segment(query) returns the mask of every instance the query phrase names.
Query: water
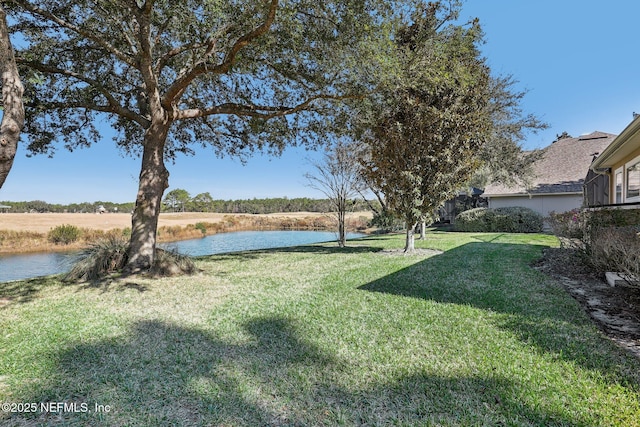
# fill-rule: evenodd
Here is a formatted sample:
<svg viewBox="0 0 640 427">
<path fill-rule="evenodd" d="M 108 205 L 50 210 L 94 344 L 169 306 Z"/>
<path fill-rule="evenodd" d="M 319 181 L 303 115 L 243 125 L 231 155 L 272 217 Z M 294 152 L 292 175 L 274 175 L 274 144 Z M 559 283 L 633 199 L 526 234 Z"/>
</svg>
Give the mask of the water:
<svg viewBox="0 0 640 427">
<path fill-rule="evenodd" d="M 197 256 L 240 251 L 295 246 L 336 240 L 336 233 L 332 232 L 306 231 L 244 231 L 242 232 L 222 233 L 209 236 L 204 238 L 182 241 L 160 245 L 166 249 L 176 249 L 181 253 L 192 256 Z M 346 237 L 353 238 L 363 236 L 360 234 L 350 234 Z"/>
<path fill-rule="evenodd" d="M 71 254 L 59 253 L 39 253 L 35 254 L 5 255 L 0 255 L 0 283 L 9 281 L 26 279 L 41 276 L 61 273 L 69 270 L 71 261 Z"/>
<path fill-rule="evenodd" d="M 336 233 L 332 232 L 304 231 L 246 231 L 238 232 L 217 234 L 198 239 L 175 242 L 161 245 L 165 249 L 175 249 L 181 253 L 192 256 L 197 256 L 239 251 L 295 246 L 336 240 Z M 0 255 L 0 283 L 9 281 L 26 279 L 35 277 L 62 273 L 69 270 L 73 255 L 57 253 L 40 253 L 38 254 L 10 255 Z M 350 233 L 347 238 L 354 238 L 362 236 L 361 234 Z"/>
</svg>

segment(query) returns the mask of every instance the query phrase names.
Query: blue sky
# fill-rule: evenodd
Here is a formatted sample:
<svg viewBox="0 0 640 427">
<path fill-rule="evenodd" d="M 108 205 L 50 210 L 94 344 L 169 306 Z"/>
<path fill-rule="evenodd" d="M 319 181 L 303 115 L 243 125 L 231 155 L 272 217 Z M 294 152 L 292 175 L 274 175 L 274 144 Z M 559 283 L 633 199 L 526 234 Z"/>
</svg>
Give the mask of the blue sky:
<svg viewBox="0 0 640 427">
<path fill-rule="evenodd" d="M 589 0 L 467 0 L 462 11 L 462 18 L 478 17 L 485 31 L 486 43 L 481 48 L 495 74 L 512 74 L 519 82 L 518 88 L 529 91 L 522 104 L 524 112 L 535 114 L 550 125 L 549 129 L 527 138 L 522 144 L 525 149 L 540 148 L 552 143 L 556 135 L 565 131 L 574 136 L 598 130 L 618 134 L 630 123 L 634 111 L 640 112 L 640 57 L 637 53 L 637 20 L 640 15 L 640 3 L 636 0 L 613 0 L 606 2 Z M 89 149 L 82 149 L 69 153 L 60 149 L 53 158 L 38 156 L 26 158 L 24 146 L 20 147 L 12 170 L 0 193 L 0 200 L 44 200 L 51 203 L 63 203 L 103 201 L 126 202 L 135 200 L 140 159 L 124 157 L 119 153 L 105 128 L 105 140 Z M 171 174 L 169 190 L 182 187 L 194 195 L 208 191 L 214 198 L 229 199 L 275 197 L 323 197 L 319 193 L 307 187 L 303 175 L 309 168 L 305 158 L 319 155 L 300 149 L 287 149 L 280 158 L 256 155 L 244 165 L 233 159 L 218 159 L 210 151 L 199 149 L 195 157 L 179 156 L 175 164 L 167 164 Z"/>
</svg>

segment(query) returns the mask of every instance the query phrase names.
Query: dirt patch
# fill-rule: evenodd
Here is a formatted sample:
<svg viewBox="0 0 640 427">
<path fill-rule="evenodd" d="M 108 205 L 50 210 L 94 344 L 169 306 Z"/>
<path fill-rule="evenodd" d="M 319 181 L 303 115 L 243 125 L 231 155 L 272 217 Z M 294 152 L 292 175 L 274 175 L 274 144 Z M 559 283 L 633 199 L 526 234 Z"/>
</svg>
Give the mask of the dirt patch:
<svg viewBox="0 0 640 427">
<path fill-rule="evenodd" d="M 614 341 L 637 357 L 640 357 L 640 287 L 628 285 L 611 286 L 606 282 L 604 275 L 593 272 L 584 262 L 575 250 L 564 248 L 550 248 L 545 250 L 543 258 L 536 263 L 534 267 L 556 279 L 576 301 L 580 303 L 584 309 L 604 333 Z"/>
</svg>

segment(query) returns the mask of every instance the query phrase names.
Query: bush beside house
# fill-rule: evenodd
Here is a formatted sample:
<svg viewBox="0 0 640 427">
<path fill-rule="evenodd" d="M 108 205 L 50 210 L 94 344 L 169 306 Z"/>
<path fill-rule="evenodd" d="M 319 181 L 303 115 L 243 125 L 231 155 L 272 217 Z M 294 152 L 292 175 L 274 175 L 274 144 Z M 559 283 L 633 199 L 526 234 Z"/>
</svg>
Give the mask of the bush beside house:
<svg viewBox="0 0 640 427">
<path fill-rule="evenodd" d="M 581 252 L 590 266 L 600 273 L 611 272 L 621 273 L 631 282 L 640 282 L 640 209 L 599 208 L 580 211 L 576 210 L 559 214 L 552 213 L 549 218 L 554 234 L 558 236 L 563 244 Z"/>
<path fill-rule="evenodd" d="M 529 208 L 519 207 L 504 207 L 495 209 L 487 208 L 476 208 L 461 213 L 456 219 L 456 228 L 459 231 L 474 232 L 501 232 L 524 233 L 534 233 L 543 231 L 543 217 L 538 213 Z"/>
</svg>

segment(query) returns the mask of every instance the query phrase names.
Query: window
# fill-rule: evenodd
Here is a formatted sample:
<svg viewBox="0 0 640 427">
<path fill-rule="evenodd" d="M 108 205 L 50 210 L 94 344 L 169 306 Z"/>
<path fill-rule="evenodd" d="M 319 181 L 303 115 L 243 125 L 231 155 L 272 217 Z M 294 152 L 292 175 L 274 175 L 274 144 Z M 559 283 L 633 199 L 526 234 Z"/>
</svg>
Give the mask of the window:
<svg viewBox="0 0 640 427">
<path fill-rule="evenodd" d="M 640 201 L 640 158 L 636 158 L 630 163 L 628 165 L 626 169 L 626 194 L 625 201 Z"/>
<path fill-rule="evenodd" d="M 615 204 L 619 204 L 623 202 L 622 198 L 623 192 L 623 172 L 621 167 L 620 169 L 616 170 L 615 175 Z"/>
</svg>

